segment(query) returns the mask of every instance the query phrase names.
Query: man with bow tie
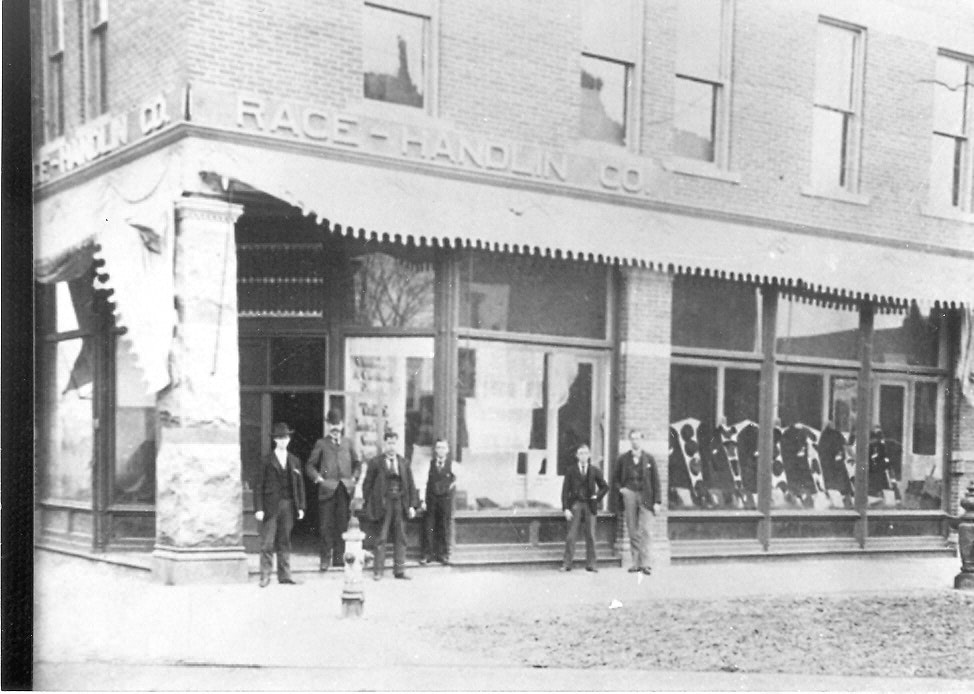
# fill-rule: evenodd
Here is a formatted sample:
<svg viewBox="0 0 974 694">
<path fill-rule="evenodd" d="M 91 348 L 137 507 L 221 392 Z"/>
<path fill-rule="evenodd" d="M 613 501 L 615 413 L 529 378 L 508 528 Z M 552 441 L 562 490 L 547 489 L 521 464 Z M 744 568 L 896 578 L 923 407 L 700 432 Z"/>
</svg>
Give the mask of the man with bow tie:
<svg viewBox="0 0 974 694">
<path fill-rule="evenodd" d="M 439 437 L 434 444 L 434 456 L 430 464 L 425 496 L 425 510 L 426 554 L 421 563 L 426 563 L 435 560 L 445 565 L 449 564 L 450 543 L 449 528 L 452 517 L 454 492 L 456 485 L 456 477 L 453 470 L 453 461 L 449 454 L 449 445 L 445 439 Z"/>
<path fill-rule="evenodd" d="M 591 463 L 591 454 L 589 446 L 583 443 L 576 448 L 577 465 L 572 465 L 567 468 L 564 477 L 562 493 L 562 503 L 564 515 L 569 524 L 566 541 L 562 571 L 572 571 L 574 551 L 579 525 L 584 524 L 586 547 L 586 571 L 596 572 L 595 537 L 596 518 L 599 504 L 609 488 L 600 469 Z"/>
<path fill-rule="evenodd" d="M 343 436 L 343 416 L 336 410 L 329 410 L 326 416 L 326 436 L 317 441 L 310 455 L 305 469 L 309 479 L 315 482 L 318 492 L 320 547 L 320 571 L 327 571 L 330 565 L 344 567 L 344 541 L 341 536 L 347 531 L 350 515 L 350 502 L 361 473 L 361 461 L 350 440 Z"/>
<path fill-rule="evenodd" d="M 409 580 L 404 571 L 406 550 L 405 520 L 415 518 L 416 509 L 420 504 L 409 463 L 397 453 L 398 433 L 388 429 L 383 436 L 383 452 L 369 461 L 363 485 L 364 511 L 366 518 L 380 527 L 376 543 L 373 579 L 378 580 L 382 578 L 384 568 L 385 546 L 391 531 L 394 544 L 394 578 Z"/>
<path fill-rule="evenodd" d="M 263 458 L 257 470 L 254 482 L 254 497 L 255 517 L 259 524 L 260 542 L 260 588 L 269 585 L 273 561 L 272 555 L 276 549 L 278 579 L 280 584 L 296 584 L 290 572 L 290 536 L 294 522 L 295 509 L 299 520 L 304 517 L 305 490 L 299 459 L 287 451 L 292 431 L 286 423 L 275 423 L 271 431 L 275 449 Z"/>
<path fill-rule="evenodd" d="M 631 449 L 618 458 L 615 469 L 614 482 L 622 498 L 625 522 L 629 532 L 632 556 L 632 565 L 628 572 L 651 574 L 650 550 L 651 528 L 651 518 L 661 511 L 661 494 L 659 478 L 655 460 L 648 452 L 642 450 L 643 434 L 639 429 L 632 429 L 629 434 Z"/>
</svg>

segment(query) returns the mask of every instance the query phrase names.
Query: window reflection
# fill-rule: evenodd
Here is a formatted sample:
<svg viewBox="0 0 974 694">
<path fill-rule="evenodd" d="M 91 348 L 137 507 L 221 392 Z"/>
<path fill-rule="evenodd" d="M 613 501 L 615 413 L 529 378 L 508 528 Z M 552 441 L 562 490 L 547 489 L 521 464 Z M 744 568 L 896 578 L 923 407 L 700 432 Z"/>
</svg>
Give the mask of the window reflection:
<svg viewBox="0 0 974 694">
<path fill-rule="evenodd" d="M 826 307 L 813 303 L 806 303 L 791 297 L 779 297 L 777 324 L 777 350 L 779 354 L 833 359 L 858 360 L 859 315 L 857 311 Z"/>
<path fill-rule="evenodd" d="M 81 338 L 56 342 L 49 349 L 50 358 L 43 361 L 42 370 L 52 369 L 53 373 L 44 373 L 46 402 L 42 412 L 46 420 L 43 459 L 45 463 L 41 481 L 42 493 L 45 498 L 88 502 L 92 500 L 92 475 L 94 418 L 92 384 L 90 378 L 82 383 L 76 376 L 76 366 L 83 350 Z"/>
<path fill-rule="evenodd" d="M 353 281 L 354 291 L 355 321 L 360 325 L 376 327 L 414 328 L 433 328 L 433 303 L 434 273 L 432 268 L 420 263 L 415 263 L 383 253 L 369 253 L 353 259 L 354 275 Z"/>
<path fill-rule="evenodd" d="M 674 108 L 674 140 L 673 145 L 675 153 L 684 157 L 710 162 L 714 161 L 714 151 L 716 116 L 716 96 L 717 86 L 711 83 L 681 77 L 677 77 L 676 82 Z"/>
<path fill-rule="evenodd" d="M 676 275 L 673 281 L 673 302 L 671 324 L 673 345 L 750 352 L 758 351 L 760 300 L 757 288 L 751 285 L 725 280 L 684 275 Z"/>
<path fill-rule="evenodd" d="M 582 137 L 624 145 L 626 141 L 627 104 L 630 68 L 627 64 L 584 54 L 581 58 L 581 110 L 580 133 Z"/>
<path fill-rule="evenodd" d="M 874 317 L 873 360 L 876 363 L 916 366 L 935 366 L 939 365 L 940 337 L 942 324 L 940 311 L 932 311 L 924 316 L 916 306 L 912 306 L 908 311 L 893 313 L 877 313 Z"/>
<path fill-rule="evenodd" d="M 157 423 L 156 412 L 156 394 L 148 392 L 127 341 L 119 338 L 116 342 L 116 412 L 115 435 L 115 464 L 112 500 L 116 503 L 136 503 L 153 504 L 155 499 Z"/>
<path fill-rule="evenodd" d="M 366 4 L 364 9 L 363 20 L 363 35 L 364 97 L 369 99 L 421 108 L 424 104 L 427 64 L 427 46 L 428 20 L 422 17 Z"/>
</svg>

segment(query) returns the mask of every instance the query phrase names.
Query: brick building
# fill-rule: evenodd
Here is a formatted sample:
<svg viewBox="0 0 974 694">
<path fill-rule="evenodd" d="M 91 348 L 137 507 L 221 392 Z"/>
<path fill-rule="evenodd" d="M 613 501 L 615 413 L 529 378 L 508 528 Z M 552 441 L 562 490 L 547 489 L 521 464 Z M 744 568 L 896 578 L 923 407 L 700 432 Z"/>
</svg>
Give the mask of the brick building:
<svg viewBox="0 0 974 694">
<path fill-rule="evenodd" d="M 558 492 L 575 444 L 586 441 L 609 475 L 631 428 L 641 428 L 662 471 L 669 504 L 654 522 L 660 559 L 876 551 L 946 551 L 959 492 L 974 475 L 971 315 L 974 286 L 974 11 L 963 1 L 614 0 L 610 3 L 443 0 L 159 0 L 40 0 L 32 3 L 38 364 L 37 528 L 39 545 L 151 553 L 163 581 L 242 577 L 255 532 L 248 483 L 275 420 L 296 428 L 292 451 L 306 457 L 329 408 L 343 409 L 350 433 L 367 456 L 384 428 L 396 429 L 421 481 L 434 439 L 443 434 L 459 461 L 454 560 L 460 562 L 538 561 L 557 557 L 564 531 Z M 624 561 L 613 494 L 597 524 L 601 559 Z M 317 520 L 312 512 L 295 532 L 310 543 Z"/>
</svg>

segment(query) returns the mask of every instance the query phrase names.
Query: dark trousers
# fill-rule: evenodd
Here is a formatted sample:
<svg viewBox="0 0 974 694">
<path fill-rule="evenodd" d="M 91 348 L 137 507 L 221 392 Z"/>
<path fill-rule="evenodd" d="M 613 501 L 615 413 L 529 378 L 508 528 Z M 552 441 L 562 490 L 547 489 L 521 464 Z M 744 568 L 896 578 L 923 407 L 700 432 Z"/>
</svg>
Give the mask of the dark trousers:
<svg viewBox="0 0 974 694">
<path fill-rule="evenodd" d="M 381 523 L 380 530 L 376 543 L 374 569 L 375 575 L 381 575 L 384 569 L 385 549 L 391 531 L 394 545 L 393 559 L 394 563 L 394 575 L 404 574 L 406 547 L 405 518 L 400 499 L 396 497 L 387 500 L 385 514 Z"/>
<path fill-rule="evenodd" d="M 340 483 L 331 499 L 319 500 L 320 561 L 322 565 L 327 566 L 330 560 L 335 566 L 344 566 L 344 559 L 345 543 L 341 535 L 347 531 L 349 520 L 349 496 L 344 486 Z"/>
<path fill-rule="evenodd" d="M 433 558 L 439 558 L 448 559 L 450 552 L 450 543 L 449 531 L 453 510 L 453 494 L 437 495 L 431 495 L 427 499 L 427 508 L 425 518 L 426 556 Z"/>
<path fill-rule="evenodd" d="M 282 580 L 291 578 L 290 567 L 290 537 L 294 522 L 294 502 L 289 499 L 281 499 L 277 509 L 265 509 L 265 516 L 259 528 L 261 546 L 260 553 L 260 570 L 262 578 L 269 578 L 273 567 L 273 560 L 272 555 L 276 549 L 278 579 Z"/>
<path fill-rule="evenodd" d="M 594 567 L 596 562 L 595 549 L 595 534 L 596 518 L 586 502 L 580 501 L 574 503 L 571 509 L 573 516 L 569 524 L 564 555 L 564 566 L 568 567 L 572 565 L 576 540 L 580 524 L 584 526 L 586 549 L 586 567 Z"/>
</svg>

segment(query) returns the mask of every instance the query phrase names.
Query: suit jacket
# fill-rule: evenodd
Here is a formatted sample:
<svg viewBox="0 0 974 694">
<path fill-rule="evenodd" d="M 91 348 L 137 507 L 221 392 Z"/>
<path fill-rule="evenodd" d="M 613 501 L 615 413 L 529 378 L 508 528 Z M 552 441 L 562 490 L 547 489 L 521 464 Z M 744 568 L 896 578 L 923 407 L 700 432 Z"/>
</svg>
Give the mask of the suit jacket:
<svg viewBox="0 0 974 694">
<path fill-rule="evenodd" d="M 640 451 L 638 461 L 631 450 L 620 456 L 617 461 L 614 478 L 615 487 L 620 490 L 628 485 L 631 480 L 638 478 L 638 468 L 641 468 L 642 485 L 641 494 L 641 505 L 651 510 L 655 504 L 662 503 L 661 491 L 658 471 L 655 459 L 645 451 Z"/>
<path fill-rule="evenodd" d="M 344 486 L 349 495 L 352 496 L 361 471 L 361 462 L 349 439 L 343 436 L 337 446 L 330 437 L 324 437 L 316 442 L 309 457 L 305 470 L 310 480 L 316 483 L 319 501 L 333 498 L 340 484 Z M 317 483 L 320 478 L 323 482 Z"/>
<path fill-rule="evenodd" d="M 367 519 L 376 522 L 380 521 L 385 517 L 388 501 L 386 493 L 387 481 L 389 475 L 384 454 L 380 454 L 369 461 L 363 485 L 364 512 Z M 402 489 L 400 498 L 403 514 L 407 513 L 408 508 L 416 508 L 420 506 L 418 492 L 414 483 L 410 464 L 401 456 L 396 456 Z"/>
<path fill-rule="evenodd" d="M 587 502 L 591 513 L 597 513 L 599 503 L 608 491 L 609 488 L 600 469 L 590 462 L 587 467 L 586 476 L 582 476 L 577 462 L 567 468 L 564 476 L 562 494 L 562 504 L 563 510 L 570 510 L 576 502 Z"/>
<path fill-rule="evenodd" d="M 434 496 L 445 496 L 451 494 L 452 490 L 451 487 L 455 483 L 456 477 L 452 470 L 453 461 L 451 457 L 447 456 L 444 461 L 443 472 L 438 471 L 435 458 L 430 461 L 426 490 L 426 496 L 427 500 Z"/>
<path fill-rule="evenodd" d="M 283 497 L 282 477 L 279 473 L 280 464 L 273 451 L 263 457 L 256 474 L 253 493 L 255 511 L 261 511 L 276 512 L 279 502 Z M 296 510 L 305 510 L 305 490 L 303 478 L 300 469 L 300 462 L 298 458 L 289 452 L 287 458 L 287 470 Z"/>
</svg>

